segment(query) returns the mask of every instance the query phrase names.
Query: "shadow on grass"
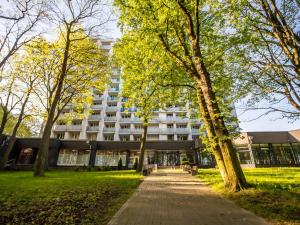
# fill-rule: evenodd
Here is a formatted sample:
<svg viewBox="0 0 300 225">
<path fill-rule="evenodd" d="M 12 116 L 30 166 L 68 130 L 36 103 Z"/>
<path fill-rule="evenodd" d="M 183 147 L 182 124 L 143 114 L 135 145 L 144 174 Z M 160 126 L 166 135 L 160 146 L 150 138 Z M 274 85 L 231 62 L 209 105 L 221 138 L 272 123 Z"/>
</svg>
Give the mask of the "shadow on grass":
<svg viewBox="0 0 300 225">
<path fill-rule="evenodd" d="M 235 193 L 227 193 L 224 189 L 222 180 L 218 170 L 212 169 L 201 169 L 199 172 L 199 178 L 206 183 L 212 186 L 214 190 L 220 192 L 228 198 L 234 201 L 239 205 L 244 208 L 254 212 L 259 215 L 269 220 L 275 224 L 296 224 L 300 223 L 300 185 L 299 180 L 300 168 L 261 168 L 255 169 L 245 169 L 244 172 L 250 187 L 248 189 Z"/>
</svg>

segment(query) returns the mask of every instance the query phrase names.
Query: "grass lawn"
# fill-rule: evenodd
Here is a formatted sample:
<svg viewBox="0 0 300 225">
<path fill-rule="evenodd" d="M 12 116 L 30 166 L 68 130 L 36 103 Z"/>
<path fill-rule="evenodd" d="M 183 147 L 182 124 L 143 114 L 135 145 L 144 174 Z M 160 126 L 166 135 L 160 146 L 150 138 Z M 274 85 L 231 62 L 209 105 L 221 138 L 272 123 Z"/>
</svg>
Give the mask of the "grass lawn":
<svg viewBox="0 0 300 225">
<path fill-rule="evenodd" d="M 141 176 L 133 171 L 86 172 L 64 171 L 51 171 L 47 173 L 45 177 L 35 179 L 30 171 L 25 172 L 0 172 L 0 224 L 85 224 L 83 225 L 95 224 L 99 225 L 106 224 L 114 214 L 136 189 L 140 182 Z"/>
<path fill-rule="evenodd" d="M 251 169 L 243 169 L 247 180 L 251 186 L 249 189 L 236 193 L 227 193 L 224 191 L 221 177 L 217 169 L 199 169 L 199 178 L 213 187 L 214 190 L 220 192 L 225 196 L 234 201 L 239 205 L 244 208 L 254 212 L 259 215 L 265 218 L 273 224 L 280 225 L 291 225 L 300 224 L 300 168 L 255 168 Z"/>
</svg>

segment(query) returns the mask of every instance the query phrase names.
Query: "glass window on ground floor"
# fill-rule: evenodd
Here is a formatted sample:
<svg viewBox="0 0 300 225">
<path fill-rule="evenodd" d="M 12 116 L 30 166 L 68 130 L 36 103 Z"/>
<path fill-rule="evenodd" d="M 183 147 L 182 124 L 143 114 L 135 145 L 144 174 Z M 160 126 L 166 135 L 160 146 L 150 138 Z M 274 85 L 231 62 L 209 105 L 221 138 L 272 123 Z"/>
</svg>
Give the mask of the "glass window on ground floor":
<svg viewBox="0 0 300 225">
<path fill-rule="evenodd" d="M 253 144 L 252 146 L 252 150 L 255 162 L 255 164 L 260 165 L 267 165 L 271 164 L 270 150 L 268 144 Z"/>
<path fill-rule="evenodd" d="M 65 149 L 61 149 L 59 153 L 59 155 L 57 165 L 75 166 L 76 165 L 80 166 L 87 165 L 85 166 L 89 165 L 90 154 L 90 150 L 77 150 Z"/>
<path fill-rule="evenodd" d="M 290 144 L 274 144 L 272 145 L 273 149 L 274 156 L 276 160 L 276 163 L 281 164 L 290 164 L 294 162 L 293 158 L 292 151 Z"/>
<path fill-rule="evenodd" d="M 18 164 L 32 164 L 33 162 L 33 149 L 31 148 L 25 148 L 21 150 L 18 160 Z"/>
<path fill-rule="evenodd" d="M 96 154 L 95 162 L 95 166 L 118 166 L 118 163 L 121 158 L 122 162 L 122 165 L 125 166 L 126 164 L 126 157 L 127 153 L 126 152 L 110 151 L 102 151 L 98 150 Z"/>
<path fill-rule="evenodd" d="M 238 157 L 238 158 L 240 162 L 240 164 L 253 164 L 252 160 L 251 153 L 248 146 L 237 146 L 235 147 Z"/>
<path fill-rule="evenodd" d="M 59 133 L 55 133 L 57 134 L 55 135 L 57 139 L 64 139 L 65 135 L 65 132 L 57 132 Z"/>
<path fill-rule="evenodd" d="M 296 164 L 300 164 L 300 144 L 296 143 L 293 143 L 292 146 L 293 150 L 293 154 L 294 158 Z"/>
</svg>

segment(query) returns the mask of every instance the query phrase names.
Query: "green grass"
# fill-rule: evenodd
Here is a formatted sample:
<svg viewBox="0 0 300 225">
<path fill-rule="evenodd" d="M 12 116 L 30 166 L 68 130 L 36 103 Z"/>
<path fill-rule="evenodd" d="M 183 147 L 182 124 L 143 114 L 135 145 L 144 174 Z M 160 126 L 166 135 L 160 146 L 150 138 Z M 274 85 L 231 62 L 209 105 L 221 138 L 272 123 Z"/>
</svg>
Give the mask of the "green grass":
<svg viewBox="0 0 300 225">
<path fill-rule="evenodd" d="M 133 171 L 88 172 L 62 171 L 55 171 L 47 172 L 45 177 L 38 178 L 32 177 L 32 172 L 27 171 L 25 172 L 0 172 L 0 224 L 86 224 L 98 224 L 96 225 L 106 224 L 113 215 L 129 197 L 134 191 L 140 183 L 141 176 Z"/>
<path fill-rule="evenodd" d="M 221 192 L 226 197 L 234 201 L 239 205 L 244 208 L 254 212 L 259 215 L 265 218 L 273 224 L 280 225 L 289 225 L 300 224 L 300 168 L 255 168 L 251 169 L 243 169 L 245 175 L 247 180 L 251 187 L 238 193 L 229 193 L 224 190 L 222 180 L 218 170 L 214 169 L 199 169 L 199 178 L 213 187 L 214 191 Z"/>
</svg>

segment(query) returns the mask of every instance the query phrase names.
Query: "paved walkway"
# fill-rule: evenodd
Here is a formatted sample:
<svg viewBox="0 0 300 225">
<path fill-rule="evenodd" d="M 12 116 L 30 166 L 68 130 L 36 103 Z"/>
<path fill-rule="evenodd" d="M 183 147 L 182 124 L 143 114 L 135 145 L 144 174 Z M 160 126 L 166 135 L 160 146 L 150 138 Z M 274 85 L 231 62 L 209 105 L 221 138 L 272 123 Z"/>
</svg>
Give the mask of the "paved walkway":
<svg viewBox="0 0 300 225">
<path fill-rule="evenodd" d="M 240 208 L 230 201 L 226 200 L 211 192 L 208 187 L 204 185 L 196 178 L 186 173 L 179 171 L 164 170 L 153 174 L 145 179 L 135 194 L 125 203 L 108 224 L 109 225 L 265 225 L 269 224 L 259 217 L 250 212 Z"/>
</svg>

